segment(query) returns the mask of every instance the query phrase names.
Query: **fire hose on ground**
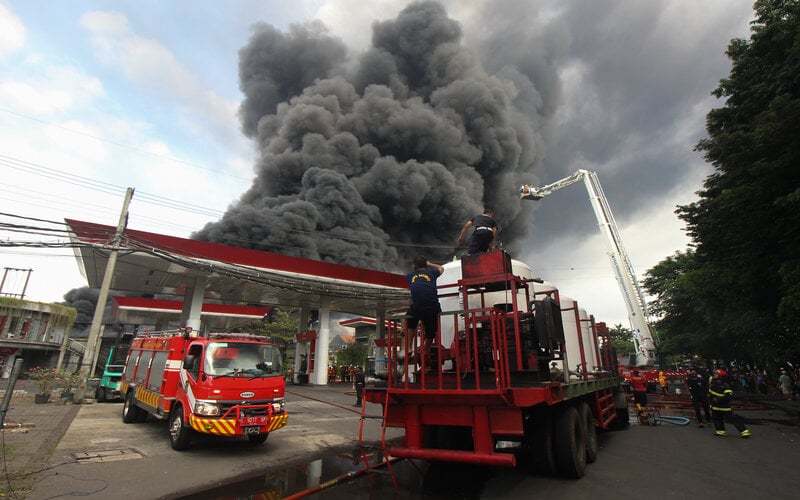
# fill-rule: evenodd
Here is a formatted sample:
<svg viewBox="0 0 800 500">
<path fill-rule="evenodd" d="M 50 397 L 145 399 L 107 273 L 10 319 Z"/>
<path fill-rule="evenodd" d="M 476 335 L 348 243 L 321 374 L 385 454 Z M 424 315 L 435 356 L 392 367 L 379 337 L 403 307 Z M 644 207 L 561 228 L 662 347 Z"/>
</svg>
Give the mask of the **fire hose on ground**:
<svg viewBox="0 0 800 500">
<path fill-rule="evenodd" d="M 392 457 L 372 466 L 348 472 L 344 474 L 315 486 L 288 496 L 284 497 L 284 500 L 292 500 L 302 498 L 318 492 L 324 489 L 337 485 L 341 483 L 357 477 L 363 474 L 385 465 L 390 465 L 395 462 L 400 460 L 402 458 Z"/>
</svg>

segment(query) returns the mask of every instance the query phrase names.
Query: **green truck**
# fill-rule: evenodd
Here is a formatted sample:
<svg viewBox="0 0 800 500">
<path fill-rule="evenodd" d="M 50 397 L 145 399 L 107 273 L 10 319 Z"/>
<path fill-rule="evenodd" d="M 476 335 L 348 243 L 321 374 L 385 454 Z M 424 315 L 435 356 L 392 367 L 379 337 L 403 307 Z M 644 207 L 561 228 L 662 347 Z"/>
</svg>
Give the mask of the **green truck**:
<svg viewBox="0 0 800 500">
<path fill-rule="evenodd" d="M 122 395 L 120 391 L 120 386 L 124 365 L 124 358 L 119 359 L 114 356 L 116 350 L 113 346 L 109 353 L 103 372 L 102 376 L 95 392 L 95 399 L 99 402 L 122 400 Z M 123 351 L 123 356 L 126 354 Z"/>
</svg>

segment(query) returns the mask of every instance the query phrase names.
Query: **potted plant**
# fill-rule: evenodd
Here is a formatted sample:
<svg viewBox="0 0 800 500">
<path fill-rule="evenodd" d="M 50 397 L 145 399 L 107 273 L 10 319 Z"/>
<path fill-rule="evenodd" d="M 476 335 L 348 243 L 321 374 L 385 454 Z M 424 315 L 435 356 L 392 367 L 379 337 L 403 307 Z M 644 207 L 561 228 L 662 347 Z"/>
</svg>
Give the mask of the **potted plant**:
<svg viewBox="0 0 800 500">
<path fill-rule="evenodd" d="M 51 390 L 54 388 L 56 381 L 56 370 L 53 368 L 43 368 L 38 366 L 28 370 L 28 378 L 35 381 L 38 386 L 38 391 L 35 395 L 35 401 L 37 404 L 48 403 L 51 394 Z"/>
<path fill-rule="evenodd" d="M 72 401 L 74 396 L 74 391 L 80 380 L 80 371 L 74 371 L 58 370 L 56 373 L 56 378 L 59 382 L 61 386 L 61 399 L 65 401 Z"/>
</svg>

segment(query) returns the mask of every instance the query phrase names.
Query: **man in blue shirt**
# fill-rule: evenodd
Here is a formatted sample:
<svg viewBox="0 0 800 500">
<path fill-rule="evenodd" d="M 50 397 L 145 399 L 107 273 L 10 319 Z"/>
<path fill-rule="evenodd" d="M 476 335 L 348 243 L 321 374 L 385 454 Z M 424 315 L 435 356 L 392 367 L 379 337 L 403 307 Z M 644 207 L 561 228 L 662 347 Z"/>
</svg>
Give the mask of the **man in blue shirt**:
<svg viewBox="0 0 800 500">
<path fill-rule="evenodd" d="M 428 349 L 438 330 L 438 316 L 441 311 L 441 307 L 438 298 L 438 292 L 436 283 L 437 279 L 443 272 L 443 266 L 428 261 L 424 256 L 416 256 L 413 262 L 413 271 L 407 274 L 406 278 L 411 292 L 412 304 L 407 313 L 410 317 L 407 322 L 407 328 L 414 331 L 422 320 L 425 335 L 423 347 L 427 356 Z"/>
<path fill-rule="evenodd" d="M 475 227 L 471 236 L 468 249 L 467 254 L 471 254 L 488 251 L 494 242 L 497 234 L 497 226 L 493 217 L 495 212 L 492 209 L 486 208 L 483 213 L 474 217 L 465 223 L 458 237 L 457 244 L 460 245 L 463 243 L 465 234 L 470 227 Z"/>
</svg>

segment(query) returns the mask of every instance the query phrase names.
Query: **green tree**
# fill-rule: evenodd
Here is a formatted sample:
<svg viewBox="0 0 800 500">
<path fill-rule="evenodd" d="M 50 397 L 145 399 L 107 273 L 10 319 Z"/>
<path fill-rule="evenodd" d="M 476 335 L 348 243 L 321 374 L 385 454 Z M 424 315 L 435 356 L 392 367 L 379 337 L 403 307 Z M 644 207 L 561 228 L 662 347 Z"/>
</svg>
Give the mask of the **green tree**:
<svg viewBox="0 0 800 500">
<path fill-rule="evenodd" d="M 676 355 L 721 355 L 714 346 L 724 340 L 714 335 L 714 325 L 709 311 L 714 311 L 719 307 L 716 296 L 713 292 L 714 285 L 710 285 L 703 280 L 703 274 L 697 268 L 696 253 L 690 249 L 683 253 L 677 252 L 647 271 L 642 285 L 648 293 L 656 298 L 650 302 L 650 312 L 658 319 L 653 326 L 660 332 L 659 355 L 665 357 Z"/>
<path fill-rule="evenodd" d="M 634 352 L 633 331 L 630 329 L 623 327 L 622 324 L 618 324 L 609 329 L 609 334 L 612 345 L 618 355 L 627 355 Z"/>
<path fill-rule="evenodd" d="M 346 365 L 365 366 L 367 355 L 367 346 L 359 343 L 354 343 L 346 348 L 339 350 L 336 354 L 336 365 L 339 366 Z"/>
<path fill-rule="evenodd" d="M 238 330 L 245 333 L 251 333 L 263 336 L 278 346 L 282 350 L 284 366 L 288 366 L 288 361 L 287 356 L 288 346 L 294 342 L 295 335 L 298 331 L 298 309 L 285 309 L 278 307 L 274 307 L 266 317 L 256 322 L 253 322 L 242 327 Z"/>
<path fill-rule="evenodd" d="M 714 358 L 757 362 L 762 365 L 800 355 L 800 338 L 797 320 L 800 316 L 800 197 L 800 138 L 800 3 L 796 0 L 758 0 L 754 5 L 755 15 L 749 40 L 733 39 L 726 53 L 733 63 L 729 77 L 722 79 L 712 95 L 725 100 L 725 105 L 707 113 L 707 137 L 696 145 L 715 170 L 704 183 L 697 202 L 677 208 L 677 213 L 686 223 L 695 251 L 677 255 L 651 269 L 648 289 L 658 295 L 664 349 L 693 349 Z"/>
</svg>

